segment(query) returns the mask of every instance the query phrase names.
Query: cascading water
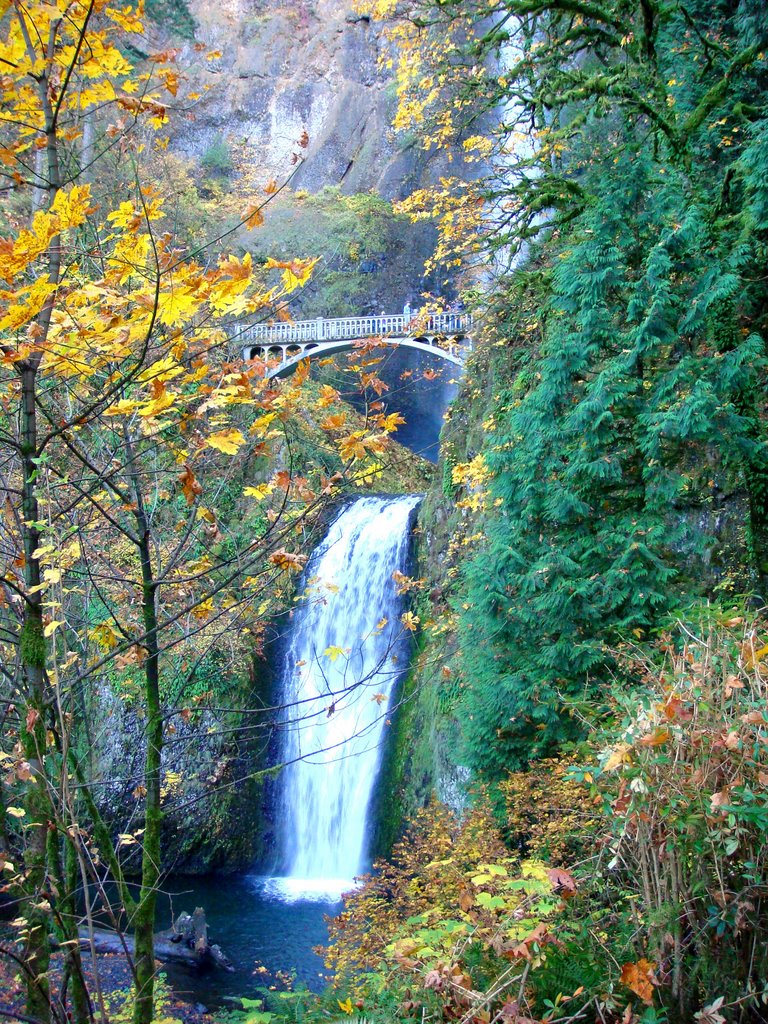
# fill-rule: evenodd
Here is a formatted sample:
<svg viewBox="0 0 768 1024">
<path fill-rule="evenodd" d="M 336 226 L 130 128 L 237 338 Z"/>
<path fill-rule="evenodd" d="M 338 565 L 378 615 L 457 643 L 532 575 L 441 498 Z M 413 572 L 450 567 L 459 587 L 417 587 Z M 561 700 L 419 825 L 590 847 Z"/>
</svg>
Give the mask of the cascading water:
<svg viewBox="0 0 768 1024">
<path fill-rule="evenodd" d="M 420 500 L 417 495 L 393 498 L 365 497 L 352 503 L 335 519 L 325 539 L 311 557 L 306 574 L 306 594 L 293 616 L 289 646 L 283 667 L 281 693 L 286 712 L 281 758 L 286 765 L 279 813 L 284 876 L 270 880 L 270 891 L 289 899 L 336 898 L 365 867 L 367 817 L 380 760 L 380 744 L 395 683 L 407 666 L 407 634 L 400 619 L 405 607 L 392 576 L 407 569 L 409 515 Z"/>
</svg>

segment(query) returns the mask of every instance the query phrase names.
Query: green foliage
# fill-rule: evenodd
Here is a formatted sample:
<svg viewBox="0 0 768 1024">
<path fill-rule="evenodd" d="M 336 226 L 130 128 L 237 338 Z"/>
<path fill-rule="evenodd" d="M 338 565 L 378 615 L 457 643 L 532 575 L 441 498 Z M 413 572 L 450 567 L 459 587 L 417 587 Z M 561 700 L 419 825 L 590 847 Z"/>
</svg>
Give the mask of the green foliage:
<svg viewBox="0 0 768 1024">
<path fill-rule="evenodd" d="M 195 20 L 189 9 L 186 0 L 145 0 L 145 10 L 150 19 L 184 39 L 194 40 L 196 25 Z"/>
<path fill-rule="evenodd" d="M 641 112 L 611 79 L 610 62 L 626 60 L 607 46 L 608 76 L 596 80 L 590 58 L 577 70 L 569 70 L 555 29 L 565 17 L 552 4 L 530 55 L 537 73 L 552 72 L 546 83 L 548 102 L 561 110 L 563 128 L 556 133 L 558 159 L 521 182 L 514 201 L 527 225 L 537 209 L 551 209 L 550 228 L 537 231 L 525 264 L 507 277 L 491 300 L 490 336 L 510 352 L 506 382 L 489 406 L 488 434 L 480 454 L 488 475 L 478 533 L 486 535 L 466 564 L 457 598 L 464 673 L 463 719 L 471 764 L 495 778 L 579 734 L 579 725 L 560 710 L 568 695 L 600 693 L 615 669 L 609 650 L 622 635 L 646 636 L 671 608 L 731 572 L 712 537 L 697 527 L 726 492 L 746 492 L 749 518 L 741 571 L 762 595 L 768 582 L 768 475 L 764 406 L 766 281 L 760 271 L 766 255 L 766 150 L 762 64 L 731 88 L 717 84 L 719 71 L 709 68 L 718 95 L 709 93 L 685 23 L 665 11 L 654 31 L 653 55 L 630 48 L 638 81 L 674 83 L 673 116 L 686 122 L 685 135 Z M 759 19 L 722 18 L 719 24 L 735 51 L 765 27 Z M 465 485 L 467 507 L 478 508 L 476 485 Z M 622 4 L 611 4 L 617 23 L 626 15 Z M 563 176 L 579 188 L 562 190 Z M 557 204 L 549 191 L 561 188 Z"/>
<path fill-rule="evenodd" d="M 220 176 L 226 176 L 233 170 L 232 154 L 228 142 L 221 136 L 217 136 L 200 158 L 201 166 L 209 173 Z"/>
<path fill-rule="evenodd" d="M 323 255 L 322 268 L 301 299 L 301 317 L 358 315 L 368 309 L 376 277 L 385 265 L 407 260 L 403 239 L 404 218 L 393 213 L 391 203 L 373 192 L 346 195 L 337 187 L 327 186 L 314 196 L 302 191 L 282 194 L 272 203 L 265 224 L 247 241 L 256 254 L 317 257 Z"/>
</svg>

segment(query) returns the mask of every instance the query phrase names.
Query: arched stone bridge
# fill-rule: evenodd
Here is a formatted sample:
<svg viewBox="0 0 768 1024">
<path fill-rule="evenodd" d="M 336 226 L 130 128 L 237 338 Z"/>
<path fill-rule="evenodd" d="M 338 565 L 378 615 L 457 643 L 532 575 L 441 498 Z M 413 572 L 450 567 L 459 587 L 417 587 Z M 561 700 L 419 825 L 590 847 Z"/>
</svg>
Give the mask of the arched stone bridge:
<svg viewBox="0 0 768 1024">
<path fill-rule="evenodd" d="M 243 348 L 243 359 L 261 358 L 271 363 L 266 375 L 279 378 L 290 374 L 302 359 L 351 351 L 357 342 L 376 338 L 381 344 L 404 347 L 435 354 L 459 366 L 463 366 L 466 354 L 472 347 L 470 332 L 472 321 L 468 314 L 449 312 L 427 316 L 397 314 L 310 320 L 289 323 L 237 325 L 233 333 Z"/>
</svg>

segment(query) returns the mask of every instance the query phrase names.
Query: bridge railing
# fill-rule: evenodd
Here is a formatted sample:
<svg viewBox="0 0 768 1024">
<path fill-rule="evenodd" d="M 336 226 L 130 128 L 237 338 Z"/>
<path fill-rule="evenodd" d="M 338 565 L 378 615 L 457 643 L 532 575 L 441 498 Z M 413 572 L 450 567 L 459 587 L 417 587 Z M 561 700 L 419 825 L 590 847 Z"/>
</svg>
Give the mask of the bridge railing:
<svg viewBox="0 0 768 1024">
<path fill-rule="evenodd" d="M 439 333 L 444 334 L 465 333 L 471 326 L 471 318 L 467 313 L 447 312 L 424 317 L 413 315 L 407 317 L 402 314 L 383 314 L 371 316 L 308 320 L 289 323 L 235 325 L 237 341 L 244 345 L 254 344 L 259 345 L 301 343 L 359 339 L 369 337 L 408 337 Z"/>
</svg>

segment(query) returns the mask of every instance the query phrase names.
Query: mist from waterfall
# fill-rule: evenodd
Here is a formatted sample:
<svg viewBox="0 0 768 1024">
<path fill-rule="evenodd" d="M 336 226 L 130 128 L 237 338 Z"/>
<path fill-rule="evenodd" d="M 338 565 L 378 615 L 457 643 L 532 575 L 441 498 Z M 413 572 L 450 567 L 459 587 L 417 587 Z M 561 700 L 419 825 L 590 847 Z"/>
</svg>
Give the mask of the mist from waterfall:
<svg viewBox="0 0 768 1024">
<path fill-rule="evenodd" d="M 409 634 L 400 620 L 406 604 L 392 577 L 395 571 L 408 572 L 409 518 L 420 497 L 362 497 L 346 507 L 333 522 L 326 537 L 312 555 L 305 574 L 305 594 L 293 613 L 288 647 L 282 667 L 280 693 L 286 711 L 281 731 L 282 787 L 278 810 L 281 875 L 269 881 L 270 891 L 287 899 L 333 898 L 352 886 L 353 878 L 366 868 L 368 817 L 381 758 L 381 747 L 395 685 L 407 666 Z"/>
</svg>

